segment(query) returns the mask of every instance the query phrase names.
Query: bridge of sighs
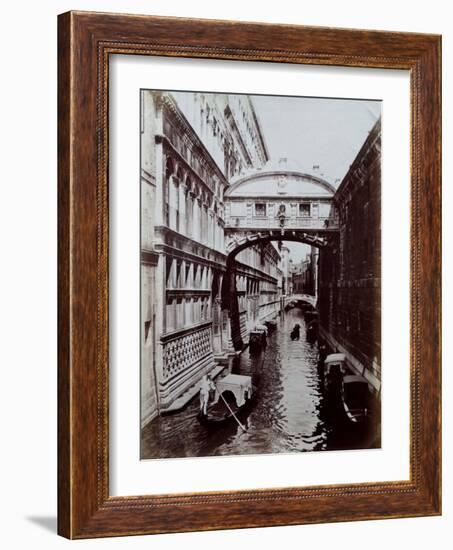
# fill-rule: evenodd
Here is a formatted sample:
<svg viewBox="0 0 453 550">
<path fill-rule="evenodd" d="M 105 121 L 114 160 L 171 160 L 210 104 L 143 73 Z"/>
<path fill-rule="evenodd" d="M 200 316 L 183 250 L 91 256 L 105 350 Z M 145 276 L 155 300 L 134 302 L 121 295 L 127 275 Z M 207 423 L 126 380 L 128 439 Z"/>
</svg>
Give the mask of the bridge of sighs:
<svg viewBox="0 0 453 550">
<path fill-rule="evenodd" d="M 272 241 L 294 241 L 308 244 L 320 248 L 328 245 L 330 240 L 336 238 L 339 228 L 338 213 L 334 204 L 335 188 L 322 177 L 285 166 L 260 170 L 244 176 L 233 182 L 225 194 L 225 245 L 228 256 L 227 270 L 222 289 L 222 309 L 228 309 L 230 314 L 233 343 L 237 350 L 243 345 L 240 337 L 239 316 L 237 302 L 235 267 L 237 255 L 243 250 L 260 242 L 265 243 Z"/>
</svg>

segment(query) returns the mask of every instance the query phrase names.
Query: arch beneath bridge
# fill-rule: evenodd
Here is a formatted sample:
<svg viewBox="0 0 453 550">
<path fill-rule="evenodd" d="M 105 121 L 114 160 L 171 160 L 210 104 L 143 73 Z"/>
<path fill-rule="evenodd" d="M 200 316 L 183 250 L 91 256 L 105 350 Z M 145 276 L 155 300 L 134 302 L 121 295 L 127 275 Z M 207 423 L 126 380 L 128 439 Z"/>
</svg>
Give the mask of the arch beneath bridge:
<svg viewBox="0 0 453 550">
<path fill-rule="evenodd" d="M 226 272 L 223 279 L 221 291 L 221 308 L 229 312 L 232 339 L 235 350 L 243 349 L 243 343 L 240 331 L 240 316 L 238 294 L 236 286 L 236 258 L 239 253 L 249 247 L 259 244 L 265 245 L 272 241 L 293 241 L 321 248 L 326 247 L 338 234 L 339 224 L 338 213 L 334 203 L 335 188 L 320 175 L 301 168 L 296 162 L 290 159 L 281 159 L 276 163 L 270 161 L 260 169 L 256 169 L 232 182 L 225 194 L 225 247 L 227 254 Z"/>
<path fill-rule="evenodd" d="M 236 273 L 236 266 L 237 262 L 236 257 L 239 253 L 247 248 L 260 244 L 266 245 L 272 241 L 285 241 L 298 242 L 319 248 L 323 248 L 330 245 L 337 236 L 337 231 L 332 231 L 325 235 L 311 234 L 301 231 L 276 231 L 270 230 L 247 235 L 231 243 L 227 248 L 227 254 L 226 271 L 223 278 L 221 290 L 221 306 L 222 310 L 227 310 L 230 319 L 231 337 L 234 349 L 237 351 L 243 350 L 244 344 L 241 334 L 240 323 L 240 312 L 237 288 Z"/>
<path fill-rule="evenodd" d="M 247 248 L 256 244 L 263 243 L 267 244 L 272 241 L 287 241 L 298 242 L 321 248 L 328 245 L 330 239 L 335 232 L 331 231 L 308 233 L 302 230 L 283 230 L 267 230 L 249 233 L 245 232 L 241 234 L 234 233 L 228 236 L 228 241 L 226 247 L 226 251 L 228 255 L 227 262 L 235 258 L 239 252 Z"/>
</svg>

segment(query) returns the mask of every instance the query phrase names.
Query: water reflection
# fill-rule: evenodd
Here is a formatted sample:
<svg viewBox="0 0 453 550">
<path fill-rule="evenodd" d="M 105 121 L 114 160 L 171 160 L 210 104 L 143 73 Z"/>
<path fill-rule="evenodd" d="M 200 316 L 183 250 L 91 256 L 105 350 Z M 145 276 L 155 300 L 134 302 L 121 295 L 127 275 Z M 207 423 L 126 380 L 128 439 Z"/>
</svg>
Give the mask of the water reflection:
<svg viewBox="0 0 453 550">
<path fill-rule="evenodd" d="M 172 415 L 155 418 L 145 429 L 142 440 L 142 458 L 207 456 L 274 453 L 336 449 L 367 448 L 380 445 L 375 429 L 357 430 L 347 423 L 338 403 L 326 402 L 323 396 L 319 369 L 317 344 L 307 342 L 305 336 L 305 321 L 300 309 L 292 309 L 281 317 L 276 331 L 269 335 L 266 350 L 256 355 L 251 355 L 247 349 L 235 361 L 232 372 L 236 374 L 250 375 L 258 389 L 258 395 L 253 405 L 241 419 L 248 431 L 243 431 L 233 419 L 225 423 L 212 425 L 202 425 L 197 421 L 198 400 L 194 399 L 184 410 Z M 300 323 L 300 340 L 291 340 L 290 333 L 296 323 Z"/>
</svg>

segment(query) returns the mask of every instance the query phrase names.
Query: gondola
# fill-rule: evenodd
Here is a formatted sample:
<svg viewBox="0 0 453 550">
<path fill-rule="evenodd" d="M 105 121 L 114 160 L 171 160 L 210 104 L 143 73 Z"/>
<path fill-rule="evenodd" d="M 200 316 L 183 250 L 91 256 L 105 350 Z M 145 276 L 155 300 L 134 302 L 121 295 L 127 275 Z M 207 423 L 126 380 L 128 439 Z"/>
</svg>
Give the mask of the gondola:
<svg viewBox="0 0 453 550">
<path fill-rule="evenodd" d="M 212 403 L 208 405 L 206 415 L 201 412 L 198 415 L 199 421 L 204 424 L 213 424 L 234 419 L 249 408 L 257 397 L 257 388 L 253 384 L 250 376 L 231 374 L 228 375 L 216 382 L 215 396 Z"/>
<path fill-rule="evenodd" d="M 343 377 L 341 392 L 341 400 L 346 416 L 351 423 L 364 425 L 369 419 L 369 407 L 370 395 L 367 381 L 364 377 L 356 375 L 347 375 Z"/>
<path fill-rule="evenodd" d="M 277 321 L 275 320 L 269 320 L 264 323 L 268 329 L 269 334 L 270 333 L 275 331 L 277 327 Z"/>
<path fill-rule="evenodd" d="M 335 353 L 327 356 L 324 361 L 323 382 L 324 390 L 327 395 L 338 395 L 340 391 L 343 378 L 347 371 L 345 354 L 339 353 Z"/>
<path fill-rule="evenodd" d="M 249 333 L 249 349 L 252 354 L 261 352 L 261 350 L 265 348 L 267 344 L 267 336 L 268 330 L 266 326 L 262 325 L 258 325 Z"/>
<path fill-rule="evenodd" d="M 317 339 L 318 333 L 318 320 L 316 319 L 311 320 L 306 326 L 306 338 L 308 342 L 313 342 Z"/>
</svg>

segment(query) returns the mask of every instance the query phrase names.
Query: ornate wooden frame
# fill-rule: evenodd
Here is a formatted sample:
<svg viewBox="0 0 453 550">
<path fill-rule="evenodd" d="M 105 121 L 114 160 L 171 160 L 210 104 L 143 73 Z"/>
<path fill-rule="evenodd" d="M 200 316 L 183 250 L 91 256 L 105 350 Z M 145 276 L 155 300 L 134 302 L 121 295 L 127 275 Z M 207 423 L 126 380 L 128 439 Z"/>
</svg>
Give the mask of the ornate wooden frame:
<svg viewBox="0 0 453 550">
<path fill-rule="evenodd" d="M 401 517 L 441 514 L 441 433 L 440 300 L 441 111 L 441 37 L 433 35 L 202 20 L 79 12 L 70 12 L 59 16 L 58 192 L 59 220 L 59 298 L 58 397 L 59 403 L 58 532 L 67 538 L 79 538 Z M 151 496 L 109 497 L 108 444 L 108 118 L 109 54 L 188 57 L 401 69 L 410 70 L 411 92 L 411 440 L 409 481 Z"/>
</svg>

